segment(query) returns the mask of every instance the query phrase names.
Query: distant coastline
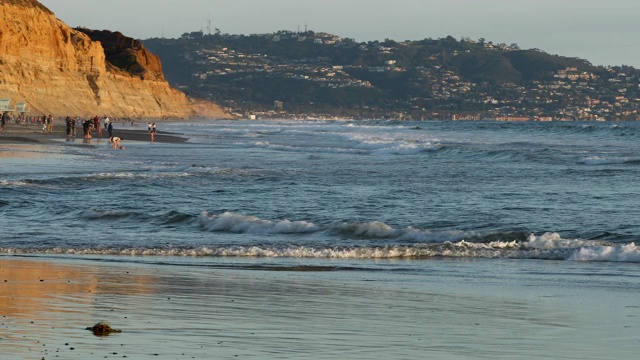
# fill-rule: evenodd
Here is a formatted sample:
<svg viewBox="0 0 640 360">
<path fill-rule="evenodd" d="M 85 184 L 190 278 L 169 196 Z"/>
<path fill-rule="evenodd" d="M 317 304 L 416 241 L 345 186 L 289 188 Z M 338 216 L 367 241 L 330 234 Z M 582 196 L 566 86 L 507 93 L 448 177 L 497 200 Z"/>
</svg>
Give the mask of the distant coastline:
<svg viewBox="0 0 640 360">
<path fill-rule="evenodd" d="M 143 40 L 144 45 L 162 58 L 165 76 L 169 83 L 188 94 L 208 99 L 217 103 L 237 118 L 330 118 L 420 120 L 486 120 L 495 119 L 505 121 L 640 120 L 640 71 L 630 66 L 605 67 L 592 65 L 588 60 L 549 54 L 539 49 L 522 49 L 516 44 L 499 44 L 484 39 L 456 38 L 451 37 L 399 42 L 390 40 L 361 43 L 332 34 L 310 31 L 301 32 L 281 31 L 275 33 L 246 35 L 224 34 L 204 34 L 200 32 L 184 33 L 179 39 L 156 38 Z"/>
</svg>

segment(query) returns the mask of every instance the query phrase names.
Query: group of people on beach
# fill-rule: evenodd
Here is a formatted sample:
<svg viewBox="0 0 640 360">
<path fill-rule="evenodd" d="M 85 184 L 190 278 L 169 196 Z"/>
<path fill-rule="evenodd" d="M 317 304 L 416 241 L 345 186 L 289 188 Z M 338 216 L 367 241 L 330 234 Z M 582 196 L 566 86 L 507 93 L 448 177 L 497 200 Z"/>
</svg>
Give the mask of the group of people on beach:
<svg viewBox="0 0 640 360">
<path fill-rule="evenodd" d="M 81 124 L 83 129 L 83 135 L 85 139 L 91 139 L 93 131 L 97 132 L 97 137 L 102 137 L 102 132 L 101 119 L 97 116 L 81 121 L 79 117 L 72 118 L 68 115 L 65 119 L 66 127 L 66 133 L 67 137 L 71 138 L 76 136 L 76 126 Z M 113 137 L 113 126 L 109 118 L 105 115 L 102 119 L 104 122 L 104 127 L 109 133 L 109 137 Z"/>
<path fill-rule="evenodd" d="M 96 132 L 96 136 L 101 139 L 102 135 L 103 126 L 108 133 L 109 137 L 109 141 L 112 145 L 113 149 L 118 149 L 124 150 L 124 147 L 121 145 L 122 137 L 117 137 L 113 135 L 113 123 L 106 114 L 102 119 L 98 116 L 81 121 L 79 117 L 72 118 L 68 115 L 65 120 L 66 124 L 66 134 L 68 138 L 72 138 L 76 136 L 76 126 L 81 123 L 83 130 L 83 137 L 88 140 L 93 137 L 93 132 Z"/>
<path fill-rule="evenodd" d="M 76 128 L 82 126 L 85 142 L 89 142 L 93 137 L 102 138 L 103 134 L 103 128 L 108 133 L 109 143 L 112 144 L 113 149 L 125 149 L 122 145 L 123 138 L 118 136 L 114 136 L 114 122 L 106 115 L 102 117 L 96 116 L 83 120 L 79 116 L 74 117 L 68 116 L 65 118 L 66 130 L 66 135 L 68 139 L 76 138 Z M 28 117 L 22 116 L 23 121 L 22 124 L 41 124 L 43 132 L 53 134 L 54 117 L 51 115 L 38 116 Z M 155 143 L 157 130 L 155 121 L 147 124 L 150 141 Z M 2 112 L 0 115 L 0 131 L 2 131 L 11 119 L 9 114 Z M 131 120 L 131 126 L 137 126 L 135 120 Z M 126 124 L 126 119 L 123 123 Z"/>
<path fill-rule="evenodd" d="M 50 113 L 48 116 L 44 116 L 43 114 L 42 121 L 43 126 L 42 131 L 45 132 L 46 132 L 50 134 L 53 133 L 53 126 L 54 120 L 52 115 Z"/>
<path fill-rule="evenodd" d="M 5 126 L 13 121 L 17 124 L 24 124 L 22 125 L 31 124 L 42 124 L 42 131 L 48 133 L 53 133 L 53 127 L 54 119 L 52 115 L 34 116 L 27 116 L 23 114 L 16 116 L 8 112 L 2 112 L 0 115 L 0 131 L 4 130 Z"/>
</svg>

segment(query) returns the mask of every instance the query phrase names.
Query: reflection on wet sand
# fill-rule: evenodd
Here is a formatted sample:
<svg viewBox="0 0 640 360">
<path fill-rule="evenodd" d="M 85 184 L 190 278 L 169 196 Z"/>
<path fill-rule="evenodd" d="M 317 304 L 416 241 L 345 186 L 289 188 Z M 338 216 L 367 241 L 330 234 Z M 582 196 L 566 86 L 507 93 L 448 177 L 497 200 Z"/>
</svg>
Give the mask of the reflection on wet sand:
<svg viewBox="0 0 640 360">
<path fill-rule="evenodd" d="M 100 267 L 71 265 L 63 262 L 53 263 L 36 259 L 16 259 L 0 257 L 0 345 L 10 345 L 10 349 L 3 350 L 3 355 L 12 358 L 22 358 L 26 354 L 34 353 L 38 356 L 55 353 L 60 354 L 60 345 L 82 338 L 85 346 L 89 346 L 93 340 L 84 338 L 92 332 L 85 332 L 86 327 L 101 321 L 111 319 L 109 315 L 122 318 L 122 314 L 115 311 L 126 307 L 126 298 L 137 295 L 144 296 L 153 289 L 154 278 L 148 274 L 134 274 L 119 267 Z M 86 358 L 87 352 L 77 354 L 77 358 Z M 47 344 L 56 343 L 55 349 Z"/>
<path fill-rule="evenodd" d="M 42 312 L 74 311 L 72 309 L 50 308 L 51 299 L 57 296 L 67 296 L 72 294 L 76 302 L 81 303 L 89 300 L 91 293 L 96 291 L 97 285 L 97 278 L 74 267 L 62 266 L 53 267 L 48 264 L 37 261 L 2 259 L 0 263 L 0 306 L 3 310 L 3 315 L 19 317 L 33 317 Z"/>
<path fill-rule="evenodd" d="M 146 293 L 150 290 L 146 284 L 152 283 L 153 279 L 148 276 L 134 276 L 130 274 L 102 273 L 98 271 L 86 271 L 90 268 L 56 264 L 54 267 L 50 263 L 34 260 L 28 260 L 0 259 L 0 306 L 4 315 L 19 317 L 31 317 L 36 316 L 40 313 L 61 312 L 77 312 L 79 307 L 90 306 L 98 295 L 105 293 L 121 295 Z M 53 299 L 65 299 L 73 304 L 67 307 L 56 305 Z"/>
<path fill-rule="evenodd" d="M 69 261 L 63 259 L 0 257 L 0 345 L 3 359 L 51 358 L 74 359 L 114 358 L 150 359 L 273 358 L 337 359 L 404 358 L 476 358 L 478 353 L 487 358 L 569 358 L 592 359 L 637 357 L 636 293 L 623 288 L 597 292 L 600 296 L 591 300 L 580 287 L 571 287 L 572 278 L 559 272 L 542 271 L 522 277 L 518 267 L 505 266 L 500 277 L 473 277 L 479 284 L 459 279 L 459 274 L 485 273 L 496 265 L 487 262 L 447 261 L 450 274 L 421 277 L 399 273 L 292 272 L 221 269 L 202 260 L 171 260 L 148 257 Z M 104 320 L 122 332 L 99 338 L 85 328 Z M 582 344 L 566 356 L 567 344 Z M 598 312 L 604 303 L 616 311 Z M 551 265 L 540 264 L 541 269 Z"/>
<path fill-rule="evenodd" d="M 38 158 L 55 156 L 56 155 L 55 151 L 52 151 L 52 147 L 48 146 L 31 144 L 2 144 L 0 147 L 0 158 Z"/>
</svg>

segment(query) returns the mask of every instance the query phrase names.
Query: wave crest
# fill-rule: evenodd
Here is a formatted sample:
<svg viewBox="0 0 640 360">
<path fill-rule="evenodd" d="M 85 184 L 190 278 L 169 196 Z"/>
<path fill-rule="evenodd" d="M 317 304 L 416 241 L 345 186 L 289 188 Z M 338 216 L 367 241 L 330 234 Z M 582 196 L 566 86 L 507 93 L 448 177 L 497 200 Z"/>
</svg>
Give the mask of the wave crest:
<svg viewBox="0 0 640 360">
<path fill-rule="evenodd" d="M 589 157 L 585 157 L 578 162 L 585 165 L 591 165 L 595 166 L 600 165 L 612 165 L 627 164 L 636 165 L 640 164 L 640 158 L 626 157 L 608 157 L 593 156 Z"/>
<path fill-rule="evenodd" d="M 629 243 L 629 244 L 618 246 L 607 246 L 589 247 L 581 248 L 570 256 L 569 260 L 580 261 L 592 261 L 615 262 L 621 262 L 640 263 L 640 248 L 634 243 Z"/>
<path fill-rule="evenodd" d="M 292 221 L 285 219 L 276 222 L 265 220 L 252 216 L 241 215 L 230 212 L 226 212 L 220 215 L 212 215 L 207 212 L 203 212 L 199 218 L 200 225 L 204 230 L 211 231 L 225 231 L 235 233 L 263 235 L 272 234 L 289 234 L 310 233 L 315 232 L 319 229 L 315 224 L 304 221 Z"/>
<path fill-rule="evenodd" d="M 538 249 L 573 249 L 591 246 L 598 245 L 601 244 L 592 240 L 570 239 L 563 239 L 557 232 L 548 232 L 539 236 L 531 234 L 524 245 L 529 248 Z"/>
<path fill-rule="evenodd" d="M 380 238 L 391 238 L 398 237 L 400 233 L 399 231 L 394 229 L 384 222 L 375 221 L 373 222 L 345 222 L 336 224 L 332 227 L 335 231 L 349 235 L 354 235 L 359 237 Z"/>
</svg>

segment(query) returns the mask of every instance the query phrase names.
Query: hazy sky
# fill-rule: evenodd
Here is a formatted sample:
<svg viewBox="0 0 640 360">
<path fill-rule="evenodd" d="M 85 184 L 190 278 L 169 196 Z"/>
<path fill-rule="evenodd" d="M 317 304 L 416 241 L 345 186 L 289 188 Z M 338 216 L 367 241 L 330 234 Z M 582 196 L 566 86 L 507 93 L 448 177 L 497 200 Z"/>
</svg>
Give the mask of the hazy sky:
<svg viewBox="0 0 640 360">
<path fill-rule="evenodd" d="M 269 33 L 281 30 L 304 30 L 306 24 L 309 30 L 331 33 L 361 41 L 392 39 L 397 41 L 444 37 L 450 35 L 458 39 L 463 36 L 475 39 L 484 38 L 495 43 L 518 43 L 521 48 L 539 48 L 550 53 L 584 58 L 597 65 L 631 65 L 640 69 L 640 0 L 347 0 L 60 0 L 39 0 L 70 26 L 83 26 L 94 29 L 116 30 L 135 38 L 165 37 L 176 38 L 186 32 L 203 30 L 207 33 L 207 19 L 211 19 L 211 31 L 218 27 L 223 33 L 240 34 Z"/>
</svg>

